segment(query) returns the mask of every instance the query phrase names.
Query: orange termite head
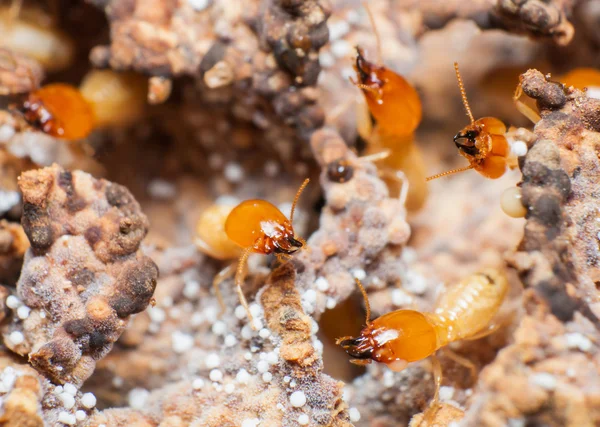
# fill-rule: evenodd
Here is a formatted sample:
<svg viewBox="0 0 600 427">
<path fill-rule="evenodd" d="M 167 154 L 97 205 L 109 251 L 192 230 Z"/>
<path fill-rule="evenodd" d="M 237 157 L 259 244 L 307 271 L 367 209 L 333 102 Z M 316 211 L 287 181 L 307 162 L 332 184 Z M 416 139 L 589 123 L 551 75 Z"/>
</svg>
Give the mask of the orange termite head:
<svg viewBox="0 0 600 427">
<path fill-rule="evenodd" d="M 86 138 L 93 129 L 95 119 L 93 110 L 77 88 L 67 84 L 54 83 L 42 87 L 30 93 L 22 103 L 10 108 L 14 111 L 19 112 L 28 124 L 54 137 L 72 140 Z"/>
<path fill-rule="evenodd" d="M 361 332 L 359 337 L 341 338 L 338 342 L 346 352 L 360 364 L 365 364 L 363 360 L 368 359 L 385 364 L 392 370 L 399 371 L 405 368 L 408 363 L 426 358 L 435 352 L 437 345 L 437 336 L 435 327 L 426 315 L 414 310 L 396 310 L 380 317 L 369 323 Z"/>
</svg>

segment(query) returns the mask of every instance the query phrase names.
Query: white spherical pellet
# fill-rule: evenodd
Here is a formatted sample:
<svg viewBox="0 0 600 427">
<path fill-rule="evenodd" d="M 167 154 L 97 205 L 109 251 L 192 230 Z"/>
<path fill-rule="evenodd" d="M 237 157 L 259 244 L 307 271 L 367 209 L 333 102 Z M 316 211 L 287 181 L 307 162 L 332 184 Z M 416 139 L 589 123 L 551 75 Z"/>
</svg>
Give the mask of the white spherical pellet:
<svg viewBox="0 0 600 427">
<path fill-rule="evenodd" d="M 58 415 L 58 422 L 68 425 L 75 425 L 77 421 L 75 415 L 69 413 L 65 411 L 61 411 Z"/>
<path fill-rule="evenodd" d="M 455 390 L 454 387 L 446 386 L 441 386 L 439 390 L 439 399 L 442 401 L 448 401 L 452 399 L 454 395 Z"/>
<path fill-rule="evenodd" d="M 218 321 L 213 324 L 211 329 L 214 334 L 219 336 L 224 335 L 227 331 L 227 325 L 222 321 Z"/>
<path fill-rule="evenodd" d="M 70 383 L 66 383 L 63 387 L 64 391 L 65 392 L 74 396 L 77 394 L 77 389 L 74 385 Z"/>
<path fill-rule="evenodd" d="M 268 371 L 270 368 L 270 367 L 269 363 L 265 360 L 261 360 L 257 363 L 256 367 L 259 373 L 263 373 Z"/>
<path fill-rule="evenodd" d="M 318 277 L 315 281 L 315 285 L 318 290 L 322 292 L 324 292 L 328 290 L 330 286 L 329 283 L 326 278 L 321 276 L 322 277 Z"/>
<path fill-rule="evenodd" d="M 237 342 L 237 338 L 234 335 L 230 334 L 224 337 L 224 345 L 227 347 L 231 347 L 235 346 Z"/>
<path fill-rule="evenodd" d="M 208 0 L 188 0 L 188 4 L 196 11 L 198 12 L 202 11 L 208 7 L 210 1 Z"/>
<path fill-rule="evenodd" d="M 194 280 L 189 280 L 191 281 L 186 282 L 183 290 L 183 294 L 186 298 L 190 299 L 194 299 L 199 296 L 200 288 L 200 283 Z"/>
<path fill-rule="evenodd" d="M 326 301 L 326 308 L 328 309 L 332 309 L 336 307 L 337 303 L 335 299 L 331 297 L 328 297 Z"/>
<path fill-rule="evenodd" d="M 63 386 L 59 386 L 61 385 L 54 387 L 53 393 L 57 395 L 58 395 L 64 392 Z"/>
<path fill-rule="evenodd" d="M 270 330 L 266 328 L 262 328 L 259 332 L 259 336 L 264 339 L 268 338 L 271 334 Z"/>
<path fill-rule="evenodd" d="M 294 407 L 299 408 L 305 405 L 307 400 L 306 397 L 305 393 L 302 391 L 294 391 L 290 396 L 290 404 Z"/>
<path fill-rule="evenodd" d="M 209 375 L 210 380 L 214 382 L 219 382 L 223 379 L 223 375 L 221 371 L 218 369 L 212 369 Z"/>
<path fill-rule="evenodd" d="M 220 364 L 220 358 L 216 353 L 212 353 L 207 356 L 205 360 L 205 364 L 208 369 L 212 369 L 218 367 Z"/>
<path fill-rule="evenodd" d="M 269 372 L 265 372 L 264 374 L 263 372 L 262 378 L 264 382 L 268 382 L 267 383 L 272 381 L 273 375 Z"/>
<path fill-rule="evenodd" d="M 364 269 L 354 269 L 350 271 L 354 278 L 355 278 L 362 281 L 366 279 L 367 275 Z"/>
<path fill-rule="evenodd" d="M 71 409 L 75 406 L 75 401 L 74 396 L 68 393 L 62 392 L 59 396 L 59 397 L 62 402 L 65 409 Z"/>
<path fill-rule="evenodd" d="M 149 391 L 143 388 L 135 388 L 130 390 L 128 394 L 128 399 L 129 405 L 134 409 L 143 409 L 145 406 L 150 393 Z"/>
<path fill-rule="evenodd" d="M 166 314 L 164 310 L 162 308 L 158 307 L 150 307 L 146 310 L 149 316 L 151 321 L 159 324 L 163 322 L 166 318 Z"/>
<path fill-rule="evenodd" d="M 575 348 L 579 349 L 580 351 L 587 352 L 591 350 L 593 346 L 593 344 L 589 338 L 580 333 L 570 333 L 565 335 L 568 347 L 572 349 Z"/>
<path fill-rule="evenodd" d="M 235 390 L 235 384 L 231 383 L 229 383 L 225 385 L 224 390 L 226 394 L 232 394 Z"/>
<path fill-rule="evenodd" d="M 188 334 L 183 333 L 179 331 L 174 331 L 171 336 L 172 340 L 172 348 L 174 352 L 179 354 L 184 353 L 192 349 L 194 345 L 194 337 Z"/>
<path fill-rule="evenodd" d="M 94 394 L 89 392 L 83 394 L 80 401 L 82 406 L 83 406 L 88 409 L 92 409 L 96 406 L 97 400 Z"/>
<path fill-rule="evenodd" d="M 9 295 L 6 299 L 6 306 L 11 309 L 14 309 L 18 308 L 21 304 L 21 302 L 18 297 L 17 297 L 13 295 Z"/>
<path fill-rule="evenodd" d="M 240 164 L 234 162 L 230 162 L 224 166 L 223 173 L 227 181 L 235 183 L 241 182 L 245 176 L 244 171 Z"/>
<path fill-rule="evenodd" d="M 246 316 L 246 312 L 243 306 L 239 305 L 235 308 L 234 313 L 235 317 L 241 320 L 245 318 Z"/>
<path fill-rule="evenodd" d="M 278 363 L 279 359 L 278 354 L 274 351 L 267 353 L 265 360 L 271 365 L 274 365 Z"/>
<path fill-rule="evenodd" d="M 349 417 L 351 422 L 357 422 L 361 419 L 361 415 L 358 409 L 354 407 L 353 407 L 349 409 L 348 414 L 349 412 Z"/>
<path fill-rule="evenodd" d="M 201 378 L 197 378 L 193 380 L 192 384 L 192 388 L 195 390 L 199 390 L 203 388 L 205 384 L 205 381 Z"/>
<path fill-rule="evenodd" d="M 557 385 L 557 381 L 556 377 L 548 373 L 542 373 L 538 373 L 532 376 L 530 380 L 533 384 L 537 385 L 547 390 L 551 391 L 555 389 Z"/>
<path fill-rule="evenodd" d="M 307 414 L 300 414 L 297 420 L 300 425 L 308 425 L 309 421 L 309 418 Z"/>
<path fill-rule="evenodd" d="M 255 303 L 251 303 L 249 307 L 250 312 L 253 317 L 260 317 L 263 315 L 263 311 L 262 307 L 259 304 Z"/>
<path fill-rule="evenodd" d="M 241 427 L 256 427 L 260 424 L 260 420 L 258 418 L 255 418 L 251 419 L 246 419 L 242 421 Z"/>
<path fill-rule="evenodd" d="M 257 318 L 254 318 L 252 322 L 253 328 L 255 330 L 260 330 L 263 328 L 263 324 L 261 320 Z"/>
<path fill-rule="evenodd" d="M 24 320 L 28 318 L 31 310 L 30 308 L 24 305 L 21 306 L 17 308 L 17 316 L 20 318 L 18 319 Z"/>
<path fill-rule="evenodd" d="M 251 339 L 253 335 L 253 331 L 250 325 L 244 325 L 246 326 L 242 327 L 240 334 L 242 338 L 246 340 L 250 340 Z"/>
<path fill-rule="evenodd" d="M 237 374 L 236 377 L 236 381 L 242 384 L 248 384 L 250 380 L 251 376 L 250 375 L 246 369 L 240 369 Z"/>
<path fill-rule="evenodd" d="M 85 411 L 81 410 L 77 410 L 75 413 L 76 420 L 78 421 L 82 421 L 86 419 L 87 415 Z"/>
<path fill-rule="evenodd" d="M 8 337 L 9 341 L 14 345 L 18 345 L 24 342 L 24 335 L 19 331 L 12 331 Z"/>
<path fill-rule="evenodd" d="M 519 157 L 526 155 L 528 150 L 527 144 L 524 141 L 516 140 L 511 143 L 511 152 L 514 156 Z"/>
</svg>

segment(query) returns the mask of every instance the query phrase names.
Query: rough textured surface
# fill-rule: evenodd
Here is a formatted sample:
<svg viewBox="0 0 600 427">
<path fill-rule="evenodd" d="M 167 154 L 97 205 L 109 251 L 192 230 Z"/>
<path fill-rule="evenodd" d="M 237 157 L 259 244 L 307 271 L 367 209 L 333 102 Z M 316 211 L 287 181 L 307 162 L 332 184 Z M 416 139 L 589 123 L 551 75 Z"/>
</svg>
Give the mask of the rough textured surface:
<svg viewBox="0 0 600 427">
<path fill-rule="evenodd" d="M 360 158 L 368 142 L 357 137 L 357 88 L 351 84 L 353 47 L 360 44 L 370 60 L 377 60 L 376 39 L 367 15 L 358 0 L 255 0 L 243 3 L 216 1 L 95 1 L 67 3 L 57 25 L 75 35 L 79 61 L 51 80 L 77 84 L 92 65 L 139 71 L 150 77 L 148 115 L 125 128 L 97 130 L 84 142 L 69 143 L 30 131 L 11 113 L 0 111 L 0 213 L 12 229 L 24 211 L 26 229 L 34 243 L 26 259 L 18 290 L 0 286 L 0 314 L 7 357 L 0 357 L 0 419 L 56 426 L 138 425 L 152 427 L 349 425 L 374 427 L 417 426 L 434 392 L 429 360 L 412 364 L 400 374 L 378 365 L 356 369 L 334 344 L 336 337 L 357 333 L 364 322 L 363 304 L 353 279 L 361 278 L 367 287 L 374 317 L 398 308 L 431 309 L 440 293 L 482 266 L 507 270 L 506 259 L 519 273 L 508 275 L 513 288 L 500 317 L 505 327 L 481 340 L 451 344 L 450 350 L 474 363 L 474 375 L 444 350 L 440 355 L 443 371 L 442 405 L 432 424 L 445 426 L 598 425 L 597 256 L 596 199 L 598 104 L 585 94 L 546 82 L 545 72 L 556 78 L 577 66 L 598 64 L 597 1 L 368 1 L 382 40 L 382 62 L 414 83 L 423 101 L 424 120 L 415 135 L 430 174 L 465 165 L 451 138 L 467 123 L 451 63 L 459 61 L 474 116 L 496 116 L 510 126 L 509 140 L 524 142 L 529 149 L 517 169 L 492 182 L 471 171 L 431 182 L 423 211 L 408 217 L 401 201 L 390 197 L 375 165 Z M 297 209 L 294 228 L 310 245 L 282 267 L 271 257 L 251 256 L 244 288 L 259 330 L 250 328 L 230 279 L 221 284 L 227 310 L 220 316 L 211 280 L 227 264 L 198 253 L 193 245 L 195 223 L 202 210 L 214 203 L 264 197 L 287 213 L 298 184 L 308 176 L 312 180 Z M 152 224 L 142 247 L 138 243 L 148 226 L 137 205 L 109 207 L 108 182 L 72 172 L 72 187 L 55 167 L 30 173 L 37 182 L 21 203 L 16 177 L 24 171 L 57 163 L 69 170 L 87 170 L 128 187 Z M 148 302 L 116 286 L 128 271 L 140 272 L 144 257 L 152 257 L 161 272 L 155 292 L 156 306 L 129 316 Z M 532 137 L 511 100 L 520 74 L 535 66 L 523 79 L 525 93 L 536 98 L 543 118 Z M 520 180 L 529 213 L 526 219 L 507 218 L 498 207 L 501 193 Z M 47 363 L 47 346 L 73 350 L 65 366 Z M 19 255 L 10 244 L 8 261 L 18 267 Z M 82 388 L 96 398 L 76 390 L 94 369 Z M 12 382 L 12 372 L 28 378 Z"/>
<path fill-rule="evenodd" d="M 34 60 L 4 48 L 0 48 L 0 96 L 23 94 L 38 88 L 44 76 L 42 67 Z"/>
<path fill-rule="evenodd" d="M 137 250 L 147 231 L 148 222 L 132 195 L 122 186 L 94 178 L 82 172 L 70 172 L 56 166 L 24 173 L 18 182 L 23 195 L 23 227 L 32 247 L 28 250 L 17 288 L 17 295 L 24 306 L 31 310 L 25 319 L 18 318 L 4 328 L 5 344 L 16 353 L 28 357 L 32 365 L 57 382 L 80 384 L 93 372 L 95 361 L 104 356 L 123 331 L 129 316 L 145 309 L 154 291 L 158 270 L 153 261 Z M 22 333 L 22 339 L 14 340 L 15 333 Z"/>
</svg>

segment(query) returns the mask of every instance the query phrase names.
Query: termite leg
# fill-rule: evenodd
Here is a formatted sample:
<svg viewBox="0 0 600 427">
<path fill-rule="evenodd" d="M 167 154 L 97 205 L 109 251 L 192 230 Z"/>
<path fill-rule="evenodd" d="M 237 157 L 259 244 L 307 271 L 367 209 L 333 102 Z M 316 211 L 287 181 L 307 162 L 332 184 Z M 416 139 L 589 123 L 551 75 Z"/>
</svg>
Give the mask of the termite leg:
<svg viewBox="0 0 600 427">
<path fill-rule="evenodd" d="M 240 258 L 238 264 L 236 271 L 235 278 L 236 287 L 240 302 L 244 308 L 246 312 L 251 326 L 254 331 L 256 328 L 253 321 L 253 317 L 251 313 L 246 299 L 243 292 L 242 287 L 245 277 L 245 269 L 247 262 L 247 260 L 253 248 L 251 247 L 245 249 Z"/>
<path fill-rule="evenodd" d="M 434 418 L 439 408 L 439 391 L 441 386 L 442 376 L 442 369 L 439 360 L 435 354 L 430 357 L 432 368 L 432 374 L 434 378 L 435 387 L 435 391 L 434 396 L 424 413 L 420 425 L 429 426 Z"/>
<path fill-rule="evenodd" d="M 523 91 L 522 90 L 522 85 L 520 81 L 517 87 L 513 96 L 513 100 L 518 111 L 535 124 L 541 120 L 540 115 L 534 110 L 530 107 L 523 103 L 520 99 L 522 95 Z"/>
<path fill-rule="evenodd" d="M 221 309 L 219 316 L 221 316 L 225 311 L 226 307 L 219 287 L 222 282 L 230 278 L 236 273 L 235 264 L 230 264 L 218 273 L 213 280 L 213 288 Z"/>
<path fill-rule="evenodd" d="M 406 202 L 408 195 L 409 187 L 410 183 L 406 175 L 403 171 L 399 170 L 392 170 L 388 168 L 382 169 L 382 175 L 395 180 L 401 184 L 400 192 L 399 193 L 398 198 L 403 206 L 406 206 Z"/>
<path fill-rule="evenodd" d="M 291 258 L 291 256 L 287 254 L 281 253 L 276 253 L 275 255 L 277 259 L 280 264 L 284 264 L 290 260 Z"/>
<path fill-rule="evenodd" d="M 382 150 L 382 151 L 375 153 L 359 157 L 358 159 L 359 161 L 368 162 L 374 162 L 386 159 L 387 158 L 391 155 L 391 150 L 387 149 Z"/>
<path fill-rule="evenodd" d="M 468 369 L 469 369 L 471 375 L 471 379 L 473 383 L 477 380 L 477 368 L 475 364 L 470 360 L 458 354 L 446 346 L 443 350 L 444 355 L 456 363 Z"/>
</svg>

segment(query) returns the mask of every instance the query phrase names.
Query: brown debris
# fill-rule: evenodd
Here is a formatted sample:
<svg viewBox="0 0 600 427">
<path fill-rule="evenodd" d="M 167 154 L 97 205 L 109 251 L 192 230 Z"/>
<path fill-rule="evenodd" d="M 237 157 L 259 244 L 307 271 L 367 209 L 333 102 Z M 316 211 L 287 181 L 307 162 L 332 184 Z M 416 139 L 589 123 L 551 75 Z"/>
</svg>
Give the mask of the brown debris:
<svg viewBox="0 0 600 427">
<path fill-rule="evenodd" d="M 253 332 L 245 321 L 226 316 L 219 320 L 204 318 L 199 322 L 183 317 L 175 317 L 176 310 L 180 312 L 193 303 L 197 308 L 193 311 L 207 315 L 206 299 L 215 309 L 214 300 L 202 288 L 194 297 L 187 291 L 182 295 L 171 287 L 178 286 L 171 280 L 170 287 L 159 285 L 156 308 L 149 310 L 154 320 L 158 309 L 165 311 L 165 320 L 155 324 L 159 328 L 156 332 L 146 331 L 147 335 L 136 352 L 129 351 L 132 358 L 126 362 L 112 355 L 102 364 L 106 367 L 123 364 L 123 380 L 130 381 L 129 371 L 138 364 L 143 363 L 151 369 L 158 362 L 151 359 L 154 352 L 144 352 L 148 341 L 156 341 L 159 345 L 177 346 L 177 330 L 194 337 L 194 344 L 185 350 L 176 352 L 179 359 L 165 375 L 174 375 L 182 380 L 169 381 L 151 391 L 139 388 L 150 385 L 138 383 L 136 389 L 144 398 L 139 402 L 129 394 L 132 408 L 105 410 L 91 419 L 92 425 L 103 423 L 113 426 L 144 425 L 185 425 L 214 427 L 247 425 L 254 420 L 265 426 L 296 426 L 300 417 L 307 417 L 310 426 L 350 426 L 341 395 L 341 383 L 323 374 L 320 354 L 314 345 L 315 339 L 310 319 L 303 311 L 299 294 L 294 286 L 295 273 L 292 264 L 288 263 L 274 270 L 259 298 L 263 304 L 262 311 L 254 304 L 255 319 L 265 326 L 262 333 Z M 169 307 L 163 305 L 165 292 L 177 295 L 173 305 Z M 190 281 L 197 280 L 193 266 L 186 266 L 183 270 Z M 220 335 L 235 337 L 233 345 L 222 345 Z M 226 329 L 217 335 L 213 331 Z"/>
<path fill-rule="evenodd" d="M 15 53 L 5 48 L 0 48 L 0 96 L 22 94 L 30 92 L 38 88 L 44 76 L 43 68 L 34 60 L 25 56 Z"/>
<path fill-rule="evenodd" d="M 12 223 L 5 220 L 0 220 L 0 283 L 12 286 L 16 285 L 22 264 L 24 254 L 29 247 L 29 243 L 21 225 L 16 223 Z"/>
<path fill-rule="evenodd" d="M 214 95 L 232 97 L 245 109 L 255 110 L 248 117 L 262 127 L 274 117 L 293 127 L 301 138 L 307 139 L 312 131 L 322 125 L 324 117 L 321 108 L 316 106 L 317 94 L 302 87 L 315 85 L 319 72 L 318 51 L 328 40 L 326 20 L 330 12 L 317 0 L 302 3 L 271 1 L 264 3 L 255 0 L 240 8 L 234 3 L 211 2 L 203 10 L 194 10 L 189 3 L 163 2 L 147 4 L 138 0 L 127 8 L 116 2 L 95 2 L 105 9 L 111 26 L 111 45 L 93 48 L 90 60 L 98 67 L 111 67 L 118 70 L 134 70 L 166 78 L 187 75 L 193 76 L 208 90 L 205 95 L 209 99 Z M 270 111 L 265 111 L 265 103 L 271 103 Z"/>
<path fill-rule="evenodd" d="M 591 320 L 600 330 L 600 321 L 593 307 L 598 303 L 597 284 L 600 280 L 597 209 L 594 199 L 600 162 L 597 156 L 598 135 L 594 125 L 599 120 L 600 102 L 577 90 L 564 89 L 562 85 L 549 81 L 537 70 L 530 70 L 522 76 L 523 92 L 536 100 L 543 118 L 535 127 L 537 139 L 527 154 L 521 167 L 523 178 L 522 186 L 523 202 L 528 209 L 524 238 L 511 262 L 517 269 L 525 285 L 532 287 L 547 301 L 553 314 L 564 322 L 572 320 L 576 310 Z"/>
<path fill-rule="evenodd" d="M 529 292 L 528 308 L 529 314 L 522 320 L 518 330 L 514 333 L 515 342 L 500 352 L 495 361 L 482 372 L 477 391 L 463 422 L 467 426 L 498 427 L 513 423 L 536 424 L 550 426 L 594 426 L 600 424 L 600 412 L 598 408 L 598 391 L 584 385 L 599 382 L 597 365 L 600 361 L 598 348 L 588 337 L 597 335 L 590 323 L 580 316 L 567 323 L 561 323 L 558 319 L 541 308 Z"/>
<path fill-rule="evenodd" d="M 23 227 L 31 243 L 17 287 L 17 295 L 31 313 L 22 321 L 18 319 L 4 329 L 5 342 L 11 350 L 21 355 L 28 355 L 31 364 L 57 382 L 80 384 L 93 372 L 95 362 L 106 354 L 123 331 L 130 315 L 144 310 L 152 297 L 158 273 L 156 265 L 138 250 L 149 224 L 138 204 L 124 187 L 102 180 L 97 180 L 82 172 L 68 172 L 55 165 L 51 167 L 24 173 L 19 181 L 24 203 Z M 16 332 L 22 333 L 24 339 L 17 343 L 9 337 Z"/>
<path fill-rule="evenodd" d="M 548 38 L 552 40 L 557 44 L 563 46 L 569 44 L 573 37 L 575 31 L 572 24 L 567 20 L 567 16 L 571 11 L 576 1 L 570 0 L 554 0 L 550 1 L 532 0 L 499 0 L 494 11 L 501 26 L 513 32 L 526 34 L 533 37 L 540 38 Z"/>
</svg>

